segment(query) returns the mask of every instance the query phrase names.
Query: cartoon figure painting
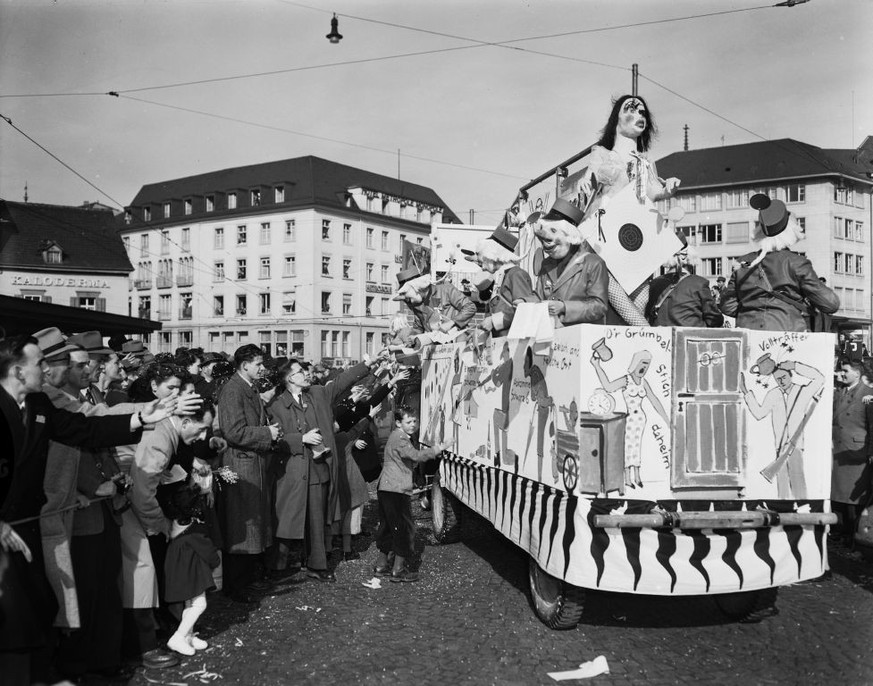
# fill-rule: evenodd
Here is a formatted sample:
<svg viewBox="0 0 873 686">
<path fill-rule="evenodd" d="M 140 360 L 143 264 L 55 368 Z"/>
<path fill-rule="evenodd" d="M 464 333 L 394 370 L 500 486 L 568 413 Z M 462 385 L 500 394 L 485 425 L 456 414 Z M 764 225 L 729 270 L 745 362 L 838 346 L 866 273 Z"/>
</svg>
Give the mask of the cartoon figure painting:
<svg viewBox="0 0 873 686">
<path fill-rule="evenodd" d="M 531 420 L 525 452 L 525 460 L 529 449 L 534 430 L 534 423 L 536 423 L 537 446 L 536 448 L 538 481 L 542 482 L 543 464 L 545 457 L 546 432 L 548 428 L 549 439 L 554 437 L 554 422 L 552 418 L 554 407 L 554 401 L 549 393 L 548 386 L 544 373 L 534 362 L 533 348 L 528 347 L 525 353 L 523 373 L 530 383 L 530 400 L 537 406 Z M 549 440 L 549 446 L 552 464 L 552 476 L 554 481 L 558 481 L 561 473 L 558 465 L 556 448 L 553 440 Z"/>
<path fill-rule="evenodd" d="M 769 483 L 776 479 L 778 498 L 807 498 L 807 491 L 803 461 L 803 432 L 820 399 L 825 382 L 824 375 L 812 366 L 798 361 L 786 360 L 777 363 L 768 353 L 759 358 L 750 371 L 758 376 L 758 382 L 767 388 L 766 376 L 771 376 L 777 385 L 766 393 L 761 401 L 747 388 L 744 376 L 740 375 L 740 389 L 750 414 L 759 421 L 770 418 L 775 440 L 776 458 L 760 472 Z M 798 376 L 808 379 L 808 383 L 803 384 L 797 381 Z"/>
<path fill-rule="evenodd" d="M 644 486 L 640 474 L 642 439 L 647 422 L 647 418 L 643 406 L 643 401 L 648 399 L 650 405 L 660 416 L 666 425 L 671 424 L 668 415 L 659 398 L 654 392 L 645 377 L 651 365 L 652 355 L 648 350 L 636 351 L 628 369 L 628 373 L 611 380 L 602 366 L 600 353 L 594 347 L 591 361 L 604 390 L 610 394 L 621 390 L 627 411 L 624 441 L 625 471 L 625 483 L 632 488 Z"/>
</svg>

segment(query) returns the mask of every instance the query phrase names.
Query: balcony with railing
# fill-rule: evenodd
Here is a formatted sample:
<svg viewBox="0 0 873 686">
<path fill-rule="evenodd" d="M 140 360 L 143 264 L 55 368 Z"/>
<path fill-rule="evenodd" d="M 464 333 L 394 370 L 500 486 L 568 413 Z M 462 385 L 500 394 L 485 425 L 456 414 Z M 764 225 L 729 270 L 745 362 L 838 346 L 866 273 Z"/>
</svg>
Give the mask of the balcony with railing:
<svg viewBox="0 0 873 686">
<path fill-rule="evenodd" d="M 152 278 L 145 278 L 141 279 L 134 279 L 134 287 L 138 290 L 146 290 L 151 289 L 152 285 Z"/>
<path fill-rule="evenodd" d="M 156 279 L 157 288 L 170 288 L 173 284 L 173 280 L 171 276 L 158 276 Z"/>
<path fill-rule="evenodd" d="M 171 321 L 171 315 L 170 311 L 164 310 L 158 310 L 158 321 Z"/>
<path fill-rule="evenodd" d="M 181 274 L 177 276 L 176 282 L 177 286 L 184 287 L 193 286 L 193 275 L 188 274 L 186 275 Z"/>
<path fill-rule="evenodd" d="M 190 306 L 180 308 L 179 319 L 182 320 L 192 320 L 193 307 L 189 305 Z"/>
<path fill-rule="evenodd" d="M 151 308 L 139 308 L 138 313 L 139 318 L 146 319 L 151 319 Z"/>
</svg>

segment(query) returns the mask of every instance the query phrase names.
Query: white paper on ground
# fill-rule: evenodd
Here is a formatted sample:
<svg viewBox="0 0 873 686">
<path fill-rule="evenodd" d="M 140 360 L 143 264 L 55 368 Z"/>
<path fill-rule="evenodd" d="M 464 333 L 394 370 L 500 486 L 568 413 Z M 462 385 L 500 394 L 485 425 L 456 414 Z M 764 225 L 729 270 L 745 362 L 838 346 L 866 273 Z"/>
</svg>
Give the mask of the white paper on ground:
<svg viewBox="0 0 873 686">
<path fill-rule="evenodd" d="M 580 664 L 578 669 L 568 671 L 547 673 L 549 677 L 556 681 L 560 681 L 589 678 L 603 674 L 609 674 L 609 668 L 605 656 L 601 655 L 591 661 Z"/>
<path fill-rule="evenodd" d="M 368 588 L 375 589 L 381 589 L 381 581 L 378 577 L 374 577 L 366 582 L 362 582 L 362 585 Z"/>
</svg>

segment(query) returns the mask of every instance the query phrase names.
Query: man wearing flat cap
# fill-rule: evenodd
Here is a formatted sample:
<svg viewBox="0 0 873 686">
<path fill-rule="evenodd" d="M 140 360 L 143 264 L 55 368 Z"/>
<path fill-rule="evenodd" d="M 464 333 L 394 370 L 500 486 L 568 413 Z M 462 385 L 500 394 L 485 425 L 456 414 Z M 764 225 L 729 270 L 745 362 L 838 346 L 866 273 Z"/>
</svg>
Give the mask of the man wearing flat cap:
<svg viewBox="0 0 873 686">
<path fill-rule="evenodd" d="M 526 299 L 530 302 L 543 301 L 548 302 L 550 314 L 558 327 L 581 323 L 604 323 L 608 307 L 608 271 L 604 260 L 589 249 L 577 227 L 584 217 L 582 211 L 571 203 L 559 198 L 545 215 L 534 213 L 527 220 L 535 226 L 534 233 L 540 242 L 541 248 L 538 256 L 541 260 L 535 286 L 535 297 Z"/>
<path fill-rule="evenodd" d="M 810 317 L 815 314 L 811 308 L 827 314 L 835 313 L 840 304 L 838 296 L 820 280 L 809 260 L 790 248 L 805 237 L 805 231 L 787 209 L 783 202 L 757 193 L 750 198 L 750 206 L 758 212 L 759 251 L 749 253 L 739 258 L 740 265 L 733 273 L 727 286 L 723 291 L 719 306 L 723 314 L 736 317 L 737 327 L 761 330 L 802 332 L 810 330 Z"/>
<path fill-rule="evenodd" d="M 399 288 L 393 299 L 405 302 L 412 311 L 414 318 L 412 329 L 415 335 L 436 330 L 446 333 L 453 328 L 464 329 L 476 313 L 476 307 L 472 300 L 466 296 L 452 284 L 447 281 L 432 284 L 429 275 L 422 273 L 415 267 L 401 271 L 397 276 Z"/>
</svg>

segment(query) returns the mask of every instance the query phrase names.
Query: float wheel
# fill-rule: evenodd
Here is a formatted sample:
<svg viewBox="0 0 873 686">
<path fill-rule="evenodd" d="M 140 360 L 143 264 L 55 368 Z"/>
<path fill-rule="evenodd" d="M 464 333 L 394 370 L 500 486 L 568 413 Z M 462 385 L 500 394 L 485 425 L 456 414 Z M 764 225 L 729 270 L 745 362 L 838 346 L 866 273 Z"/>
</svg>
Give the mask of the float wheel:
<svg viewBox="0 0 873 686">
<path fill-rule="evenodd" d="M 432 529 L 435 540 L 439 543 L 451 543 L 459 541 L 461 537 L 461 514 L 463 506 L 454 495 L 442 487 L 439 472 L 434 477 L 431 489 L 431 501 Z"/>
<path fill-rule="evenodd" d="M 530 557 L 529 564 L 529 578 L 531 595 L 535 612 L 538 618 L 549 628 L 558 630 L 573 629 L 578 625 L 583 613 L 585 594 L 584 590 L 554 577 L 541 569 L 534 559 Z"/>
<path fill-rule="evenodd" d="M 578 463 L 575 457 L 569 454 L 564 457 L 562 466 L 563 480 L 566 491 L 569 494 L 573 494 L 578 481 Z"/>
<path fill-rule="evenodd" d="M 757 623 L 767 617 L 777 614 L 776 602 L 778 594 L 778 588 L 768 588 L 760 590 L 721 594 L 714 596 L 716 604 L 723 614 L 729 618 L 744 623 Z"/>
</svg>

